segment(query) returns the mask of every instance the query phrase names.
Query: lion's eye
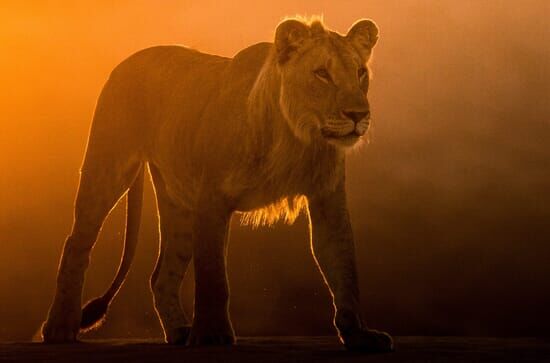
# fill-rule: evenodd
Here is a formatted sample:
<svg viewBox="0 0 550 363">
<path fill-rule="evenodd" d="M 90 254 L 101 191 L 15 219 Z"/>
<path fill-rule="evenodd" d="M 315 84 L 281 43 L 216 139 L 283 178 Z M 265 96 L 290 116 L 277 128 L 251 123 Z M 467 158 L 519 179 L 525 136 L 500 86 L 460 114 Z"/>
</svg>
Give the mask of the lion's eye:
<svg viewBox="0 0 550 363">
<path fill-rule="evenodd" d="M 361 80 L 366 76 L 367 72 L 366 68 L 362 67 L 358 69 L 358 78 Z"/>
<path fill-rule="evenodd" d="M 331 81 L 331 77 L 327 69 L 325 68 L 319 68 L 314 71 L 314 73 L 317 77 L 323 81 L 329 83 L 327 82 Z"/>
</svg>

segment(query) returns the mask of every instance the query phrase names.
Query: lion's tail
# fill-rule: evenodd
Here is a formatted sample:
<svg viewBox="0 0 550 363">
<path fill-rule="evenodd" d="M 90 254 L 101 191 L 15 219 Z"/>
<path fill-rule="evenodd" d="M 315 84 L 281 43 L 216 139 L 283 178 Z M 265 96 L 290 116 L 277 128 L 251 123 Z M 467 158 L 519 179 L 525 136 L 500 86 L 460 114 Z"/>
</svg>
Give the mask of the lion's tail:
<svg viewBox="0 0 550 363">
<path fill-rule="evenodd" d="M 125 237 L 123 254 L 118 269 L 117 273 L 110 287 L 103 295 L 88 302 L 83 308 L 80 326 L 80 331 L 83 332 L 95 329 L 101 325 L 105 319 L 111 301 L 115 297 L 124 281 L 129 270 L 134 256 L 138 240 L 143 198 L 144 172 L 145 166 L 142 167 L 129 190 L 127 196 L 127 209 Z"/>
</svg>

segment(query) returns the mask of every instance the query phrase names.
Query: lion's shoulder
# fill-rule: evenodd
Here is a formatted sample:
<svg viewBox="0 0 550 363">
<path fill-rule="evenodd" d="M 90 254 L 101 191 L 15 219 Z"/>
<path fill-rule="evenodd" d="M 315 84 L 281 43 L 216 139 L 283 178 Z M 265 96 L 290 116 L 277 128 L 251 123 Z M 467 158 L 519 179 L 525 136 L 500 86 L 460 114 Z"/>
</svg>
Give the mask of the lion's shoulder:
<svg viewBox="0 0 550 363">
<path fill-rule="evenodd" d="M 265 42 L 253 45 L 243 49 L 234 56 L 228 66 L 226 75 L 228 79 L 226 80 L 230 83 L 234 80 L 241 79 L 241 80 L 250 78 L 255 79 L 259 73 L 267 58 L 274 44 Z"/>
<path fill-rule="evenodd" d="M 255 44 L 245 48 L 240 51 L 233 57 L 233 61 L 236 63 L 251 61 L 256 61 L 260 60 L 260 61 L 264 62 L 267 56 L 272 49 L 274 44 L 267 42 L 261 42 L 256 44 Z"/>
</svg>

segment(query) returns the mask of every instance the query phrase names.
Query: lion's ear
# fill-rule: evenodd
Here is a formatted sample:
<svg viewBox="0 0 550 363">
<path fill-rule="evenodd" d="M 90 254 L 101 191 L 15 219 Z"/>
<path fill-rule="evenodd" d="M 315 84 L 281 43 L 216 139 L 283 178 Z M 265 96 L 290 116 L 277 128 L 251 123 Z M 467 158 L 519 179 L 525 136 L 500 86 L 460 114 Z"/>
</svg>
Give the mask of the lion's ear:
<svg viewBox="0 0 550 363">
<path fill-rule="evenodd" d="M 356 45 L 361 49 L 365 50 L 368 55 L 377 42 L 378 38 L 379 30 L 376 24 L 372 20 L 368 19 L 362 19 L 353 24 L 347 33 L 346 38 Z"/>
<path fill-rule="evenodd" d="M 282 64 L 289 60 L 293 52 L 299 48 L 310 35 L 310 28 L 305 24 L 297 20 L 291 19 L 279 24 L 276 30 L 275 38 L 275 42 L 274 42 L 278 60 L 280 64 Z"/>
</svg>

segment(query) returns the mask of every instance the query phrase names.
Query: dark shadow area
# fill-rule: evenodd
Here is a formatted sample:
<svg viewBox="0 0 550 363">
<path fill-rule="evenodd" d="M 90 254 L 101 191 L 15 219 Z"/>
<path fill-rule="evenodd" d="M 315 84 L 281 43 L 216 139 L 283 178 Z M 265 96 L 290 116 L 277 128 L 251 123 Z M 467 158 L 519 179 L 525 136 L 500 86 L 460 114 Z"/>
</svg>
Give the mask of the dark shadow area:
<svg viewBox="0 0 550 363">
<path fill-rule="evenodd" d="M 115 340 L 93 341 L 71 345 L 7 344 L 0 344 L 0 360 L 10 362 L 54 362 L 58 363 L 71 362 L 153 362 L 157 363 L 181 361 L 192 362 L 237 362 L 241 363 L 270 362 L 422 362 L 540 362 L 550 360 L 550 341 L 540 339 L 511 339 L 440 337 L 401 337 L 397 339 L 398 347 L 397 352 L 386 354 L 372 354 L 344 351 L 334 337 L 263 337 L 261 338 L 240 338 L 238 345 L 230 347 L 190 348 L 166 345 L 153 342 Z"/>
</svg>

